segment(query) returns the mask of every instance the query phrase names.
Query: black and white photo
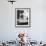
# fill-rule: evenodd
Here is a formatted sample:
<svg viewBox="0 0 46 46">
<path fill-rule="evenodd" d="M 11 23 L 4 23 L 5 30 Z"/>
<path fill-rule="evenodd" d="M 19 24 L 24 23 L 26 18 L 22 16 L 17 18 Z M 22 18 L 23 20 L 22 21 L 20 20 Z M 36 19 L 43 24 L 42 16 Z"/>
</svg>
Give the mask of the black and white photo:
<svg viewBox="0 0 46 46">
<path fill-rule="evenodd" d="M 31 15 L 30 12 L 30 8 L 16 8 L 15 10 L 16 12 L 15 13 L 16 21 L 15 22 L 17 27 L 20 27 L 18 26 L 23 27 L 29 27 L 30 25 L 30 19 Z"/>
</svg>

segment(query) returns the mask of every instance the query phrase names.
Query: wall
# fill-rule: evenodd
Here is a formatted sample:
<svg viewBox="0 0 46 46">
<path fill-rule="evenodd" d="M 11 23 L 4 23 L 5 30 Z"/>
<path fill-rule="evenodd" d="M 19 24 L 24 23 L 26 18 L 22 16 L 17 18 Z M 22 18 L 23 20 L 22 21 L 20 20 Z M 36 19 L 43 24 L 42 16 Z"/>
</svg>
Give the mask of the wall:
<svg viewBox="0 0 46 46">
<path fill-rule="evenodd" d="M 17 0 L 16 4 L 15 2 L 13 6 L 11 3 L 7 2 L 7 0 L 0 0 L 0 41 L 5 40 L 5 41 L 8 40 L 15 40 L 16 39 L 19 32 L 23 32 L 28 33 L 31 38 L 31 39 L 39 41 L 42 40 L 44 40 L 42 41 L 46 40 L 45 34 L 46 36 L 46 30 L 45 32 L 46 28 L 46 20 L 45 22 L 46 18 L 46 12 L 45 14 L 46 10 L 46 5 L 45 7 L 46 3 L 45 4 L 46 1 L 44 0 Z M 29 28 L 16 28 L 15 25 L 15 8 L 31 8 L 31 27 Z"/>
</svg>

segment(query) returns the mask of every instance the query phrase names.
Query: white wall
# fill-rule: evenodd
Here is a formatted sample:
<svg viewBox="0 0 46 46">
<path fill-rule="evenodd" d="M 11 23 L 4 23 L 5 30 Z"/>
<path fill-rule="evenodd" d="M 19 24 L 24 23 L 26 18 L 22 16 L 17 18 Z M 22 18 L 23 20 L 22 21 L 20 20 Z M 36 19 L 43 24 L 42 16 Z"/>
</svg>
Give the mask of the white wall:
<svg viewBox="0 0 46 46">
<path fill-rule="evenodd" d="M 46 21 L 45 21 L 46 20 L 46 6 L 45 5 L 46 5 L 46 1 L 45 0 L 17 0 L 17 2 L 16 3 L 14 3 L 14 5 L 11 4 L 11 3 L 7 2 L 7 0 L 0 0 L 0 42 L 1 40 L 15 40 L 19 32 L 25 32 L 28 33 L 30 35 L 31 39 L 35 40 L 40 41 L 40 40 L 46 40 L 45 34 L 46 35 Z M 31 27 L 30 28 L 17 28 L 15 27 L 15 8 L 31 8 Z M 32 28 L 31 28 L 32 27 Z"/>
</svg>

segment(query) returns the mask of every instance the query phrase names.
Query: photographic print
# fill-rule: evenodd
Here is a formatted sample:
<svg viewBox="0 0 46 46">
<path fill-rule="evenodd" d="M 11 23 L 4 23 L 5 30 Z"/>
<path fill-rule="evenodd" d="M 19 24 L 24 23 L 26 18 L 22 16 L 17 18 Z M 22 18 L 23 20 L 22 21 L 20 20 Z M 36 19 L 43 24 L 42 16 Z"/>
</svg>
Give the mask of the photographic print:
<svg viewBox="0 0 46 46">
<path fill-rule="evenodd" d="M 15 11 L 15 20 L 16 18 L 15 25 L 18 27 L 30 27 L 30 23 L 31 19 L 30 21 L 31 17 L 31 12 L 30 8 L 16 8 Z"/>
</svg>

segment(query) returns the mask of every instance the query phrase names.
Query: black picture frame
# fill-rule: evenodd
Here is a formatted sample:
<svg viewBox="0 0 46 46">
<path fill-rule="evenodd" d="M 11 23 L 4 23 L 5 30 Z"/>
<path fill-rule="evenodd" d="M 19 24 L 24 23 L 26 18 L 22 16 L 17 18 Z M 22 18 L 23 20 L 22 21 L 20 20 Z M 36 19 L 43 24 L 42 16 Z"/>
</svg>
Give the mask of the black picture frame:
<svg viewBox="0 0 46 46">
<path fill-rule="evenodd" d="M 31 27 L 31 9 L 29 8 L 15 8 L 15 27 Z"/>
</svg>

